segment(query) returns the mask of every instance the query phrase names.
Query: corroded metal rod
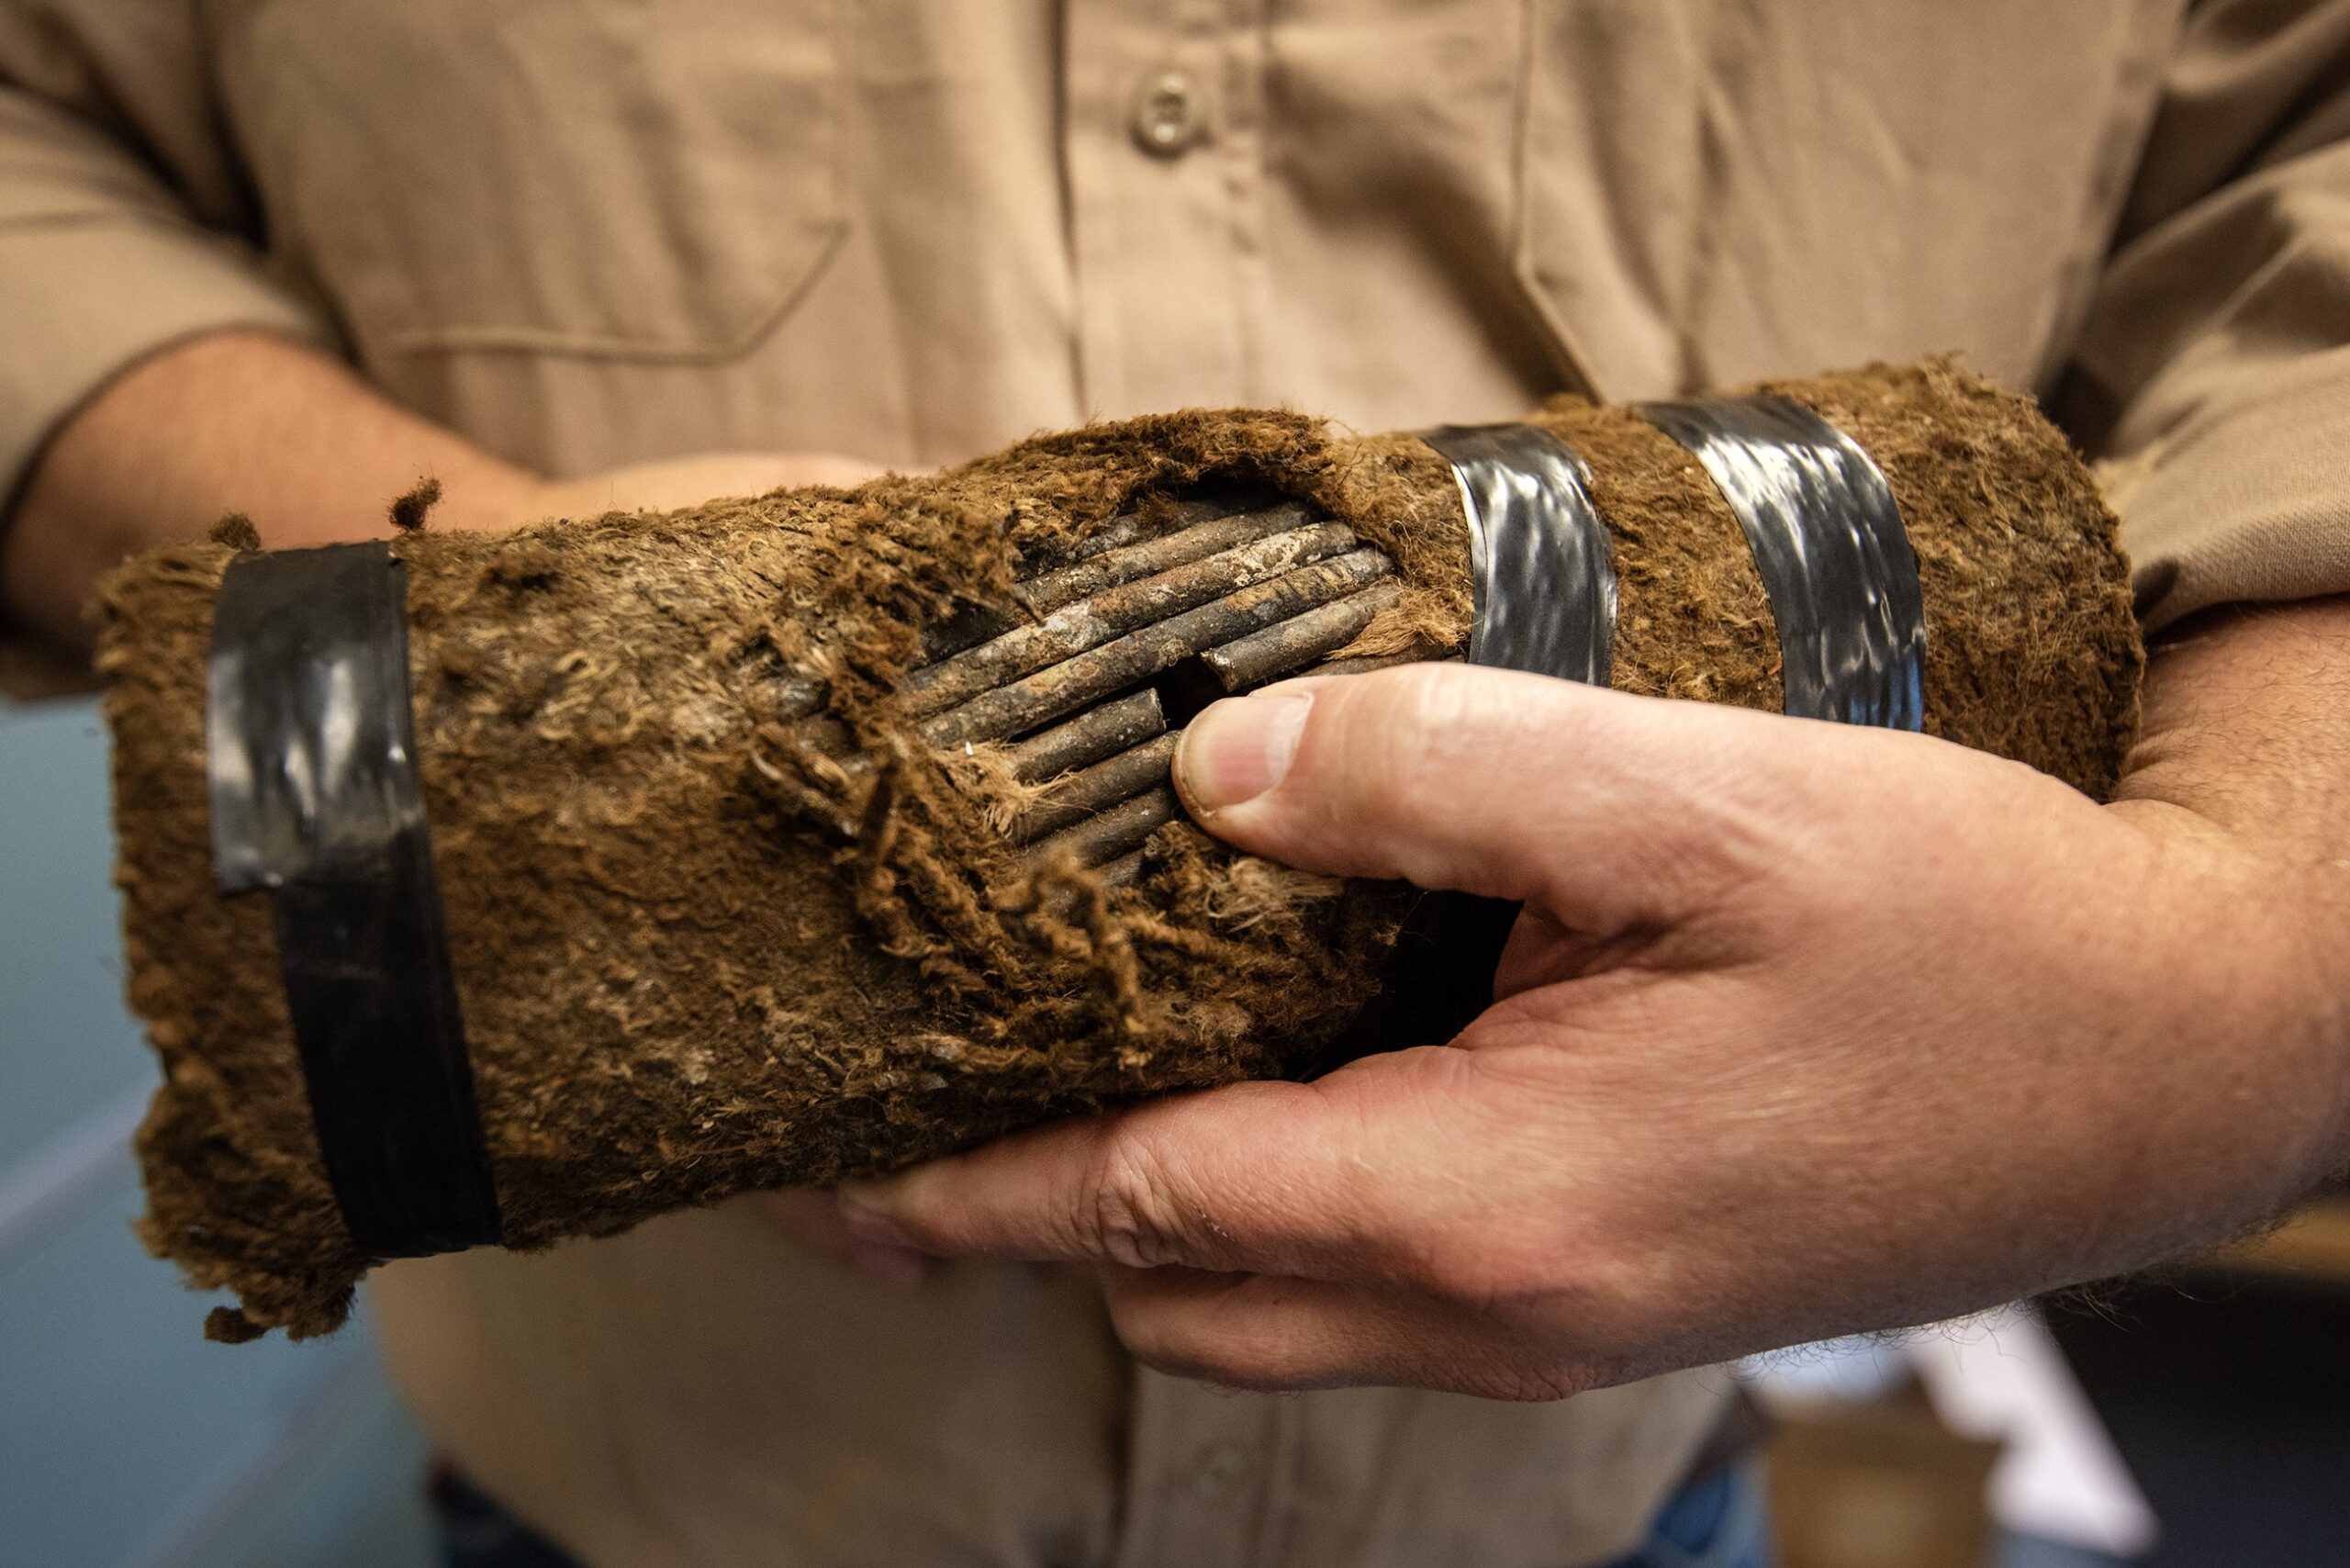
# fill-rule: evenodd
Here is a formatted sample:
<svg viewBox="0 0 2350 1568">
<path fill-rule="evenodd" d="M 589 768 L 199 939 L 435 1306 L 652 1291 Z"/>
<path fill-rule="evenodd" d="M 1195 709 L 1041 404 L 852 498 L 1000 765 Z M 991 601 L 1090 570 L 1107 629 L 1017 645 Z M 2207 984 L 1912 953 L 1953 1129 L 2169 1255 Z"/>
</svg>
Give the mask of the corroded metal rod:
<svg viewBox="0 0 2350 1568">
<path fill-rule="evenodd" d="M 1226 693 L 1239 692 L 1300 668 L 1353 641 L 1380 610 L 1393 603 L 1401 592 L 1400 586 L 1391 579 L 1345 599 L 1327 604 L 1206 652 L 1201 657 Z"/>
<path fill-rule="evenodd" d="M 1107 643 L 927 719 L 920 728 L 924 740 L 936 747 L 995 740 L 1016 734 L 1152 678 L 1187 658 L 1280 621 L 1355 593 L 1393 571 L 1388 560 L 1376 550 L 1362 549 L 1289 572 Z"/>
<path fill-rule="evenodd" d="M 1118 887 L 1140 876 L 1142 844 L 1181 811 L 1169 779 L 1180 734 L 1169 730 L 1167 706 L 1242 690 L 1319 662 L 1354 640 L 1401 593 L 1389 560 L 1346 528 L 1283 500 L 1240 511 L 1228 493 L 1221 498 L 1151 504 L 1113 526 L 1119 540 L 1068 566 L 1019 586 L 1015 605 L 988 609 L 992 633 L 974 638 L 971 615 L 926 640 L 931 655 L 904 679 L 903 695 L 925 741 L 941 749 L 1005 742 L 1001 757 L 1018 782 L 1046 787 L 1013 819 L 1007 835 L 1032 867 L 1069 856 Z M 834 721 L 809 716 L 800 729 L 854 775 L 869 767 Z M 816 707 L 800 682 L 790 682 L 790 707 Z"/>
<path fill-rule="evenodd" d="M 1181 808 L 1172 790 L 1161 785 L 1036 843 L 1025 851 L 1029 864 L 1040 867 L 1064 855 L 1073 855 L 1080 864 L 1090 867 L 1104 863 L 1139 847 L 1151 833 L 1178 815 Z"/>
<path fill-rule="evenodd" d="M 1310 525 L 1315 521 L 1302 505 L 1284 503 L 1256 510 L 1225 515 L 1086 559 L 1015 586 L 1013 598 L 1030 613 L 1040 617 L 1091 595 L 1270 536 Z"/>
<path fill-rule="evenodd" d="M 1014 823 L 1012 835 L 1015 843 L 1024 845 L 1073 825 L 1168 780 L 1180 734 L 1165 734 L 1062 778 L 1038 804 L 1023 812 Z"/>
<path fill-rule="evenodd" d="M 1089 868 L 1102 887 L 1112 890 L 1131 886 L 1140 879 L 1147 852 L 1137 848 L 1101 866 Z M 1074 913 L 1078 902 L 1077 890 L 1065 885 L 1053 889 L 1045 898 L 1045 908 L 1066 919 Z"/>
<path fill-rule="evenodd" d="M 1146 539 L 1188 529 L 1201 523 L 1269 507 L 1280 501 L 1278 494 L 1262 486 L 1229 483 L 1209 487 L 1176 501 L 1157 498 L 1119 515 L 1075 547 L 1072 554 L 1076 560 L 1085 560 Z"/>
<path fill-rule="evenodd" d="M 909 709 L 917 718 L 938 712 L 1138 629 L 1208 603 L 1304 565 L 1337 555 L 1358 545 L 1354 534 L 1340 524 L 1324 524 L 1275 533 L 1101 592 L 1062 607 L 1036 623 L 1019 627 L 948 659 L 912 672 L 902 685 Z M 1221 525 L 1211 525 L 1176 538 L 1190 539 Z"/>
<path fill-rule="evenodd" d="M 1463 663 L 1459 656 L 1432 659 L 1417 650 L 1399 653 L 1332 661 L 1318 666 L 1311 674 L 1338 676 L 1363 674 L 1412 663 Z"/>
<path fill-rule="evenodd" d="M 1006 749 L 1013 777 L 1025 784 L 1049 779 L 1073 768 L 1082 768 L 1164 733 L 1166 727 L 1161 701 L 1156 690 L 1147 689 L 1093 710 Z"/>
<path fill-rule="evenodd" d="M 1250 543 L 1310 525 L 1314 521 L 1303 506 L 1280 501 L 1260 489 L 1235 487 L 1179 501 L 1163 501 L 1121 515 L 1077 547 L 1073 564 L 1014 586 L 1011 605 L 968 605 L 931 628 L 923 635 L 921 662 L 907 681 L 910 690 L 921 691 L 928 672 L 1091 594 L 1147 577 Z M 768 697 L 771 718 L 785 723 L 816 713 L 827 695 L 824 682 L 785 673 Z M 968 691 L 938 705 L 947 706 L 972 694 Z"/>
<path fill-rule="evenodd" d="M 1118 516 L 1075 547 L 1071 554 L 1077 564 L 1014 586 L 1010 605 L 971 605 L 930 631 L 923 639 L 924 663 L 940 661 L 1008 631 L 1094 588 L 1079 585 L 1055 598 L 1055 589 L 1039 586 L 1063 582 L 1108 587 L 1220 548 L 1212 539 L 1228 534 L 1234 542 L 1282 529 L 1278 517 L 1261 524 L 1253 519 L 1273 498 L 1255 487 L 1227 487 L 1179 501 L 1158 501 Z M 1187 539 L 1200 525 L 1248 513 L 1231 531 L 1191 544 L 1107 561 L 1098 559 L 1146 541 L 1178 533 Z"/>
</svg>

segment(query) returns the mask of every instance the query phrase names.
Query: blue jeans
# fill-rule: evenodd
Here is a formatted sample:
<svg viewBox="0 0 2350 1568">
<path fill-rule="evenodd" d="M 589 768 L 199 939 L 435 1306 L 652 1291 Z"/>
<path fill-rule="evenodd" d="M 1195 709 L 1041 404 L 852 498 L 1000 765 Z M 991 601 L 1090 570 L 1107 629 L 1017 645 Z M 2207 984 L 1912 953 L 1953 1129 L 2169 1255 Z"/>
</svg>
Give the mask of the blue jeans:
<svg viewBox="0 0 2350 1568">
<path fill-rule="evenodd" d="M 438 1467 L 429 1484 L 428 1495 L 440 1536 L 440 1568 L 578 1568 L 571 1558 L 519 1522 L 451 1468 Z"/>
<path fill-rule="evenodd" d="M 1674 1494 L 1652 1527 L 1649 1542 L 1610 1568 L 1771 1568 L 1773 1559 L 1762 1486 L 1757 1464 L 1748 1462 L 1729 1465 Z"/>
</svg>

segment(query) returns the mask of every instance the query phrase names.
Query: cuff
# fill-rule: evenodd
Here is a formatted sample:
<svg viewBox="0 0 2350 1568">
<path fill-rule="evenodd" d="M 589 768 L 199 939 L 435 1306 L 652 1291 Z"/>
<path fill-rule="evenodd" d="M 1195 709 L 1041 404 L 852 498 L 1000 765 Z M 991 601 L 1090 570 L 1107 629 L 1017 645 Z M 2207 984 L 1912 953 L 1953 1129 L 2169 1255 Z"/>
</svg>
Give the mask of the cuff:
<svg viewBox="0 0 2350 1568">
<path fill-rule="evenodd" d="M 2255 385 L 2197 407 L 2146 449 L 2101 471 L 2131 554 L 2140 618 L 2149 633 L 2205 607 L 2230 602 L 2289 600 L 2350 592 L 2350 470 L 2342 432 L 2350 429 L 2350 349 L 2336 349 L 2261 365 Z"/>
</svg>

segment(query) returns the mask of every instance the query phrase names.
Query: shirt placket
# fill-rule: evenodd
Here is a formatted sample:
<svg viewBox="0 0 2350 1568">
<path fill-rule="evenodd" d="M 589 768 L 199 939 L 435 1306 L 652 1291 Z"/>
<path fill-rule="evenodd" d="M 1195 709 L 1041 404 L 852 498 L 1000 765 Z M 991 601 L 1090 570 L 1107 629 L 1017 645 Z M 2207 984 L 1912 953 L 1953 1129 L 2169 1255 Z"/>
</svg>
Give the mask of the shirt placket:
<svg viewBox="0 0 2350 1568">
<path fill-rule="evenodd" d="M 1285 1561 L 1286 1496 L 1292 1488 L 1301 1429 L 1292 1401 L 1232 1393 L 1138 1368 L 1130 1428 L 1125 1493 L 1113 1568 L 1242 1568 Z"/>
<path fill-rule="evenodd" d="M 1069 242 L 1077 282 L 1079 338 L 1076 353 L 1085 412 L 1102 418 L 1254 400 L 1262 379 L 1256 362 L 1263 287 L 1259 192 L 1264 57 L 1261 0 L 1069 0 L 1065 11 L 1064 154 L 1069 193 Z"/>
<path fill-rule="evenodd" d="M 1262 0 L 1069 0 L 1065 9 L 1063 131 L 1070 248 L 1077 282 L 1077 363 L 1085 413 L 1103 418 L 1261 399 L 1264 282 L 1259 191 L 1265 55 Z M 1281 1401 L 1230 1394 L 1137 1368 L 1115 1568 L 1239 1567 L 1274 1560 L 1297 1422 Z"/>
</svg>

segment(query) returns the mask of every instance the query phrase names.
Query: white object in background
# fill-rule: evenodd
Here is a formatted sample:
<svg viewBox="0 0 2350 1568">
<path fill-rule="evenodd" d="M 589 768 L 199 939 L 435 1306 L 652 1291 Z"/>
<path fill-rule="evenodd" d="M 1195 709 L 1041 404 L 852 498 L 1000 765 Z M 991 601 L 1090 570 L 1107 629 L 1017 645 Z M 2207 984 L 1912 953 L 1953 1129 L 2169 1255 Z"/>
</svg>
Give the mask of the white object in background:
<svg viewBox="0 0 2350 1568">
<path fill-rule="evenodd" d="M 1988 1506 L 2004 1530 L 2124 1559 L 2143 1555 L 2158 1536 L 2157 1522 L 2036 1308 L 2017 1305 L 1938 1325 L 1890 1334 L 1853 1337 L 1773 1351 L 1739 1363 L 1738 1374 L 1767 1409 L 1786 1411 L 1879 1398 L 1915 1374 L 1941 1422 L 1960 1436 L 2000 1441 L 2004 1448 L 1988 1481 Z"/>
<path fill-rule="evenodd" d="M 2009 1530 L 2128 1559 L 2149 1551 L 2159 1533 L 2155 1518 L 2036 1308 L 2018 1304 L 1907 1335 L 1911 1361 L 1940 1419 L 1960 1435 L 2002 1440 L 2007 1446 L 1989 1478 L 1993 1515 Z"/>
</svg>

